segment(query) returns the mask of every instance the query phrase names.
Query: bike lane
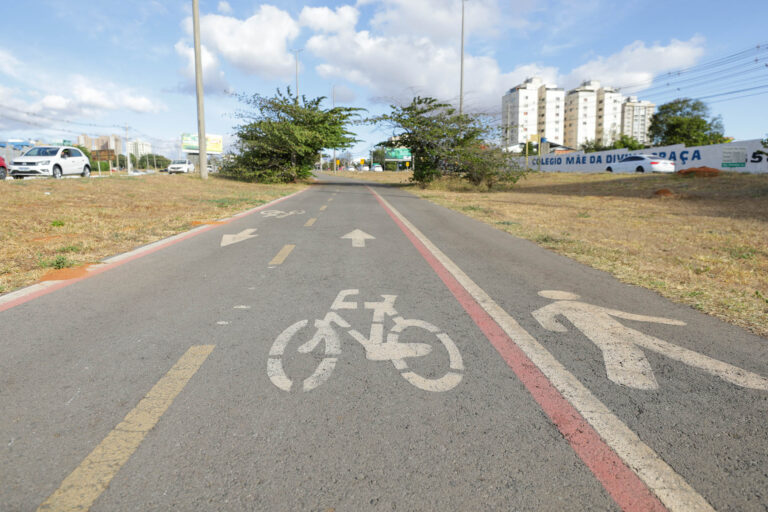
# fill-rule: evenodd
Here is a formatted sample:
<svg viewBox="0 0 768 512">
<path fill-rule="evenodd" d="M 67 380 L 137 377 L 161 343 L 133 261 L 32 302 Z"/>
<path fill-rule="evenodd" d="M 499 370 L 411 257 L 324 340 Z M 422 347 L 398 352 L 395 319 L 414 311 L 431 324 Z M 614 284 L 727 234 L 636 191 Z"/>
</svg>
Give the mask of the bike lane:
<svg viewBox="0 0 768 512">
<path fill-rule="evenodd" d="M 617 509 L 613 501 L 560 435 L 426 262 L 363 186 L 323 185 L 292 201 L 290 207 L 308 211 L 302 219 L 289 219 L 271 232 L 259 225 L 259 238 L 234 245 L 251 264 L 236 276 L 226 269 L 235 259 L 207 263 L 209 293 L 216 297 L 218 325 L 203 327 L 197 336 L 217 345 L 204 364 L 97 501 L 92 510 L 215 508 L 219 510 L 385 510 L 496 509 Z M 311 353 L 301 354 L 297 347 L 314 335 L 314 322 L 333 310 L 367 339 L 371 337 L 374 310 L 365 309 L 365 303 L 382 301 L 381 295 L 397 296 L 391 304 L 400 316 L 433 324 L 454 341 L 462 359 L 462 380 L 446 392 L 424 391 L 402 377 L 392 360 L 367 360 L 368 351 L 352 336 L 338 328 L 341 350 L 331 376 L 311 391 L 283 391 L 270 380 L 267 367 L 273 343 L 286 328 L 305 318 L 309 322 L 282 355 L 285 372 L 297 382 L 309 377 L 325 356 L 320 345 Z M 407 359 L 409 370 L 432 379 L 449 372 L 450 358 L 437 337 L 421 328 L 408 327 L 400 333 L 398 341 L 405 344 L 430 344 L 430 354 Z M 359 248 L 343 237 L 357 228 L 375 237 Z M 286 244 L 296 246 L 280 265 L 269 265 L 271 255 Z M 396 324 L 381 307 L 384 333 Z M 360 290 L 349 294 L 333 305 L 341 290 Z M 308 217 L 318 219 L 305 228 Z M 268 243 L 270 251 L 255 248 Z"/>
<path fill-rule="evenodd" d="M 768 391 L 764 388 L 768 371 L 768 341 L 681 306 L 675 305 L 646 290 L 621 284 L 606 274 L 588 268 L 441 207 L 412 200 L 410 194 L 386 188 L 372 187 L 421 230 L 483 289 L 503 311 L 508 312 L 526 335 L 532 336 L 567 371 L 670 468 L 716 509 L 760 510 L 766 506 L 766 473 L 760 469 L 768 466 L 765 415 L 768 410 Z M 625 340 L 645 345 L 624 346 L 624 354 L 613 350 Z M 601 344 L 612 349 L 607 358 L 599 348 Z M 600 336 L 599 329 L 606 329 L 610 336 Z M 629 369 L 643 369 L 633 374 Z"/>
</svg>

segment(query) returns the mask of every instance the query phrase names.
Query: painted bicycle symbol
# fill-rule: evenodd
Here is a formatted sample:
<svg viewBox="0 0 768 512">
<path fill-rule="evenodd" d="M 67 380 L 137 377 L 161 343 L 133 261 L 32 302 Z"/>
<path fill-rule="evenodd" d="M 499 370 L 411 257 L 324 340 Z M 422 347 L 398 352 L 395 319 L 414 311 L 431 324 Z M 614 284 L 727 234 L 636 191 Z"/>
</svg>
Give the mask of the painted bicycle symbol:
<svg viewBox="0 0 768 512">
<path fill-rule="evenodd" d="M 390 361 L 404 379 L 416 387 L 425 391 L 444 392 L 456 387 L 462 379 L 464 367 L 461 355 L 456 345 L 446 333 L 429 322 L 416 319 L 405 319 L 393 308 L 397 295 L 381 295 L 382 300 L 378 302 L 364 302 L 364 308 L 373 311 L 373 317 L 368 337 L 353 328 L 336 311 L 358 309 L 358 302 L 346 300 L 360 293 L 358 289 L 348 289 L 339 292 L 325 317 L 314 321 L 315 332 L 309 340 L 295 346 L 292 342 L 297 333 L 307 325 L 309 320 L 301 320 L 288 327 L 276 338 L 269 352 L 267 372 L 272 384 L 285 391 L 290 391 L 294 384 L 293 380 L 287 376 L 283 364 L 283 358 L 295 351 L 301 354 L 309 354 L 322 344 L 324 356 L 312 374 L 301 382 L 301 389 L 306 392 L 315 389 L 330 377 L 341 353 L 341 340 L 337 328 L 343 329 L 365 349 L 366 358 L 371 361 Z M 423 377 L 408 367 L 407 359 L 423 357 L 432 352 L 432 345 L 425 343 L 400 342 L 400 337 L 408 328 L 424 330 L 426 336 L 436 337 L 447 353 L 449 369 L 439 378 Z M 390 317 L 395 325 L 385 334 L 385 317 Z M 288 351 L 289 345 L 295 348 Z"/>
<path fill-rule="evenodd" d="M 292 210 L 287 212 L 279 210 L 265 210 L 260 212 L 263 217 L 285 218 L 294 215 L 300 215 L 305 214 L 305 210 Z"/>
</svg>

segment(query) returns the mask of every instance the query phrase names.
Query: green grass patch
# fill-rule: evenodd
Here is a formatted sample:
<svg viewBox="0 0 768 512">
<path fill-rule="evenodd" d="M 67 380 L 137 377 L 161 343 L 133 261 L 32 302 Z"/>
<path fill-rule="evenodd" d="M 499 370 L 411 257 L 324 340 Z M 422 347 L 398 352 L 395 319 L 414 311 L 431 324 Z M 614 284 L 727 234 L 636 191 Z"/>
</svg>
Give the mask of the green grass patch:
<svg viewBox="0 0 768 512">
<path fill-rule="evenodd" d="M 39 259 L 39 266 L 42 268 L 46 268 L 61 269 L 71 267 L 77 265 L 77 262 L 70 259 L 63 255 L 60 255 L 52 259 Z"/>
<path fill-rule="evenodd" d="M 751 259 L 758 253 L 757 249 L 751 247 L 743 246 L 738 246 L 734 247 L 726 247 L 725 249 L 731 258 L 736 259 Z"/>
<path fill-rule="evenodd" d="M 64 226 L 64 222 L 61 220 L 55 220 L 51 222 L 51 226 L 54 227 L 60 227 Z"/>
<path fill-rule="evenodd" d="M 56 250 L 56 252 L 61 254 L 72 253 L 78 253 L 82 251 L 84 248 L 80 245 L 67 245 L 69 246 L 64 246 Z"/>
</svg>

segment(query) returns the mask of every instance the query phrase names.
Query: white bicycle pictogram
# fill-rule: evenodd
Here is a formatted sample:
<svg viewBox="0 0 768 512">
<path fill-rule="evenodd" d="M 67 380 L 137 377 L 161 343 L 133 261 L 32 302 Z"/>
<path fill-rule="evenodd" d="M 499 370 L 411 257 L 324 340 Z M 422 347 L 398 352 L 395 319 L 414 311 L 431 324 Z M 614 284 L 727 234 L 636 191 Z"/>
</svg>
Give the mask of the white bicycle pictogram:
<svg viewBox="0 0 768 512">
<path fill-rule="evenodd" d="M 305 210 L 292 210 L 287 212 L 279 210 L 264 210 L 259 213 L 264 217 L 286 218 L 286 217 L 294 215 L 301 215 L 305 213 Z"/>
<path fill-rule="evenodd" d="M 393 308 L 397 295 L 381 295 L 382 300 L 378 302 L 364 302 L 364 308 L 374 312 L 368 338 L 354 328 L 335 311 L 358 309 L 358 302 L 346 300 L 360 292 L 356 289 L 340 290 L 325 318 L 314 321 L 315 333 L 311 338 L 296 348 L 298 353 L 307 354 L 315 350 L 320 344 L 324 344 L 324 356 L 312 374 L 303 380 L 301 388 L 305 392 L 315 389 L 330 377 L 341 353 L 341 340 L 335 326 L 343 329 L 365 349 L 366 358 L 371 361 L 390 361 L 404 379 L 416 387 L 425 391 L 442 392 L 452 389 L 462 380 L 464 367 L 461 355 L 456 345 L 446 333 L 429 322 L 416 319 L 405 319 Z M 432 345 L 425 343 L 407 343 L 399 341 L 400 336 L 407 328 L 418 328 L 435 337 L 445 349 L 448 355 L 449 369 L 440 378 L 425 377 L 410 369 L 406 359 L 427 356 L 432 350 Z M 295 382 L 286 375 L 283 363 L 287 347 L 296 334 L 308 324 L 309 320 L 305 319 L 297 322 L 287 328 L 276 338 L 269 352 L 267 372 L 272 384 L 285 391 L 290 391 Z M 395 325 L 385 335 L 384 322 L 386 317 L 390 317 Z"/>
</svg>

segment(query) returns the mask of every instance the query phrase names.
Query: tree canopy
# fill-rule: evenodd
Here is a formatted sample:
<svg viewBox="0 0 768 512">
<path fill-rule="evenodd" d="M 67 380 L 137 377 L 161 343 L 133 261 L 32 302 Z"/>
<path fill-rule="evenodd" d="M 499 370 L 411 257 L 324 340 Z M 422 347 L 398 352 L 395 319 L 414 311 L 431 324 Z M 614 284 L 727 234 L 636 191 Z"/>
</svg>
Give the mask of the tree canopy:
<svg viewBox="0 0 768 512">
<path fill-rule="evenodd" d="M 725 141 L 723 134 L 724 130 L 721 118 L 717 117 L 710 118 L 709 108 L 702 101 L 686 98 L 682 98 L 661 105 L 653 116 L 649 133 L 655 145 L 661 145 L 684 144 L 688 146 L 704 145 L 721 143 Z"/>
<path fill-rule="evenodd" d="M 392 129 L 393 137 L 380 144 L 386 147 L 403 147 L 411 150 L 414 170 L 413 180 L 423 186 L 444 174 L 458 175 L 476 184 L 484 183 L 489 187 L 501 180 L 516 181 L 520 174 L 515 171 L 510 155 L 504 153 L 497 144 L 492 143 L 494 129 L 488 116 L 457 113 L 453 107 L 434 98 L 416 96 L 407 106 L 391 105 L 391 112 L 371 119 L 375 123 L 385 125 Z"/>
<path fill-rule="evenodd" d="M 252 110 L 240 113 L 239 117 L 246 122 L 236 129 L 236 151 L 232 158 L 228 158 L 221 171 L 223 175 L 247 181 L 270 182 L 288 182 L 309 177 L 321 150 L 325 148 L 345 149 L 357 142 L 347 127 L 353 121 L 360 109 L 348 107 L 337 107 L 326 109 L 321 108 L 324 97 L 309 99 L 305 96 L 298 99 L 291 95 L 291 91 L 288 87 L 284 93 L 278 89 L 274 96 L 268 97 L 256 94 L 239 98 Z"/>
</svg>

